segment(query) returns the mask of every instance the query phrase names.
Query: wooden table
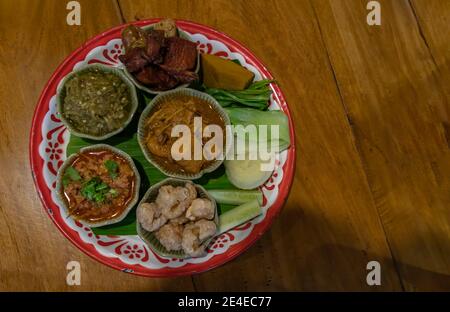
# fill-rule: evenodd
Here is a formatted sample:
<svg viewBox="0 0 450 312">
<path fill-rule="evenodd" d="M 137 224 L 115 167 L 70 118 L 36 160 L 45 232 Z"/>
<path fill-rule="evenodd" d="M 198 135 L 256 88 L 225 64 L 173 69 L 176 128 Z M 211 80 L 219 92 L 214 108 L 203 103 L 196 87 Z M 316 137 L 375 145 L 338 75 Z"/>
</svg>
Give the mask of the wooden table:
<svg viewBox="0 0 450 312">
<path fill-rule="evenodd" d="M 382 26 L 369 26 L 366 22 L 366 0 L 295 0 L 195 1 L 125 0 L 81 1 L 81 26 L 67 26 L 66 0 L 31 1 L 5 0 L 0 3 L 0 207 L 0 290 L 278 290 L 396 290 L 450 290 L 450 36 L 450 2 L 446 0 L 381 0 Z M 274 75 L 285 94 L 294 118 L 297 150 L 296 172 L 290 195 L 282 212 L 271 228 L 256 245 L 232 262 L 206 273 L 189 277 L 166 279 L 143 278 L 113 270 L 89 258 L 63 237 L 45 213 L 34 189 L 28 159 L 28 138 L 33 112 L 40 92 L 57 65 L 72 51 L 92 36 L 124 22 L 162 16 L 192 20 L 221 30 L 244 44 L 260 58 Z M 81 286 L 66 286 L 66 264 L 71 260 L 80 261 L 82 270 Z M 366 282 L 366 263 L 376 259 L 381 265 L 382 286 L 368 286 Z"/>
</svg>

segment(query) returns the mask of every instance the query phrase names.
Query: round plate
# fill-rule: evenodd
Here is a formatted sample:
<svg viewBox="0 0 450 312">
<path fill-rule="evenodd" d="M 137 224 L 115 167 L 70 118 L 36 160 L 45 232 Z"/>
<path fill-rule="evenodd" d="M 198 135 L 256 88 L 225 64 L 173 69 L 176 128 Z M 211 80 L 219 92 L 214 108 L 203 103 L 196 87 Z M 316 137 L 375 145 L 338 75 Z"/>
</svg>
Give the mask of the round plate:
<svg viewBox="0 0 450 312">
<path fill-rule="evenodd" d="M 56 177 L 58 169 L 66 158 L 66 148 L 70 138 L 70 134 L 57 116 L 56 109 L 56 89 L 63 78 L 73 70 L 87 64 L 98 63 L 110 66 L 121 66 L 118 58 L 123 49 L 120 34 L 124 24 L 105 32 L 91 39 L 75 51 L 57 68 L 42 92 L 34 114 L 30 136 L 30 159 L 32 172 L 37 191 L 49 216 L 64 235 L 81 250 L 93 258 L 109 266 L 122 271 L 150 277 L 158 277 L 188 275 L 211 269 L 233 259 L 251 246 L 270 226 L 275 217 L 279 213 L 288 194 L 293 178 L 295 162 L 294 130 L 288 106 L 281 91 L 277 85 L 271 84 L 273 94 L 271 98 L 270 109 L 281 109 L 289 116 L 291 147 L 277 156 L 276 168 L 271 178 L 261 187 L 264 197 L 262 215 L 216 238 L 211 244 L 207 256 L 201 258 L 185 259 L 177 259 L 163 258 L 154 253 L 138 236 L 118 236 L 96 235 L 88 228 L 70 218 L 66 218 L 65 212 L 58 204 L 56 190 Z M 256 79 L 273 78 L 264 65 L 247 49 L 231 38 L 209 27 L 188 21 L 177 20 L 177 26 L 186 32 L 197 45 L 201 52 L 237 60 L 248 69 L 255 73 Z M 138 26 L 144 26 L 158 21 L 158 18 L 134 23 Z"/>
</svg>

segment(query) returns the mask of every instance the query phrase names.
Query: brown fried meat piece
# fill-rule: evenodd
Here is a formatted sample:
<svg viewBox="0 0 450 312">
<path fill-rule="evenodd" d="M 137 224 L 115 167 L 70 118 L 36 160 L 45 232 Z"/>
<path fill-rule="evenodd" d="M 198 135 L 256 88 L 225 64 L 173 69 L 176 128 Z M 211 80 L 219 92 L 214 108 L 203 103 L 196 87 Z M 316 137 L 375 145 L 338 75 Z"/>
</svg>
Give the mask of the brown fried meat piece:
<svg viewBox="0 0 450 312">
<path fill-rule="evenodd" d="M 198 75 L 194 72 L 186 70 L 180 70 L 182 71 L 172 69 L 163 64 L 163 65 L 158 66 L 172 77 L 176 79 L 179 83 L 189 83 L 198 79 Z"/>
<path fill-rule="evenodd" d="M 131 25 L 125 28 L 124 28 L 121 34 L 122 38 L 122 41 L 126 52 L 138 47 L 143 48 L 145 48 L 146 44 L 146 39 L 147 33 L 142 29 L 133 25 Z"/>
<path fill-rule="evenodd" d="M 119 57 L 120 61 L 124 64 L 128 71 L 133 74 L 139 82 L 156 90 L 166 90 L 174 88 L 177 84 L 189 83 L 199 78 L 193 71 L 197 61 L 197 51 L 196 44 L 187 40 L 177 37 L 171 37 L 167 38 L 163 30 L 151 30 L 146 32 L 136 26 L 130 25 L 122 33 L 122 39 L 124 43 L 126 54 Z"/>
<path fill-rule="evenodd" d="M 197 54 L 196 44 L 190 41 L 177 37 L 167 38 L 167 52 L 164 58 L 164 63 L 163 63 L 166 67 L 177 71 L 192 70 L 196 64 Z"/>
<path fill-rule="evenodd" d="M 151 30 L 148 35 L 147 38 L 146 53 L 151 63 L 158 64 L 162 63 L 163 59 L 164 50 L 165 42 L 164 31 L 155 30 Z"/>
<path fill-rule="evenodd" d="M 130 73 L 134 73 L 139 71 L 150 63 L 149 59 L 146 53 L 145 52 L 144 48 L 138 47 L 137 48 L 133 48 L 126 53 L 127 54 L 121 55 L 119 57 L 120 61 L 125 65 L 127 69 Z"/>
<path fill-rule="evenodd" d="M 151 86 L 156 90 L 164 90 L 173 88 L 180 82 L 176 78 L 170 75 L 165 71 L 159 67 L 150 65 L 146 67 L 136 74 L 135 76 L 137 80 L 146 85 Z"/>
</svg>

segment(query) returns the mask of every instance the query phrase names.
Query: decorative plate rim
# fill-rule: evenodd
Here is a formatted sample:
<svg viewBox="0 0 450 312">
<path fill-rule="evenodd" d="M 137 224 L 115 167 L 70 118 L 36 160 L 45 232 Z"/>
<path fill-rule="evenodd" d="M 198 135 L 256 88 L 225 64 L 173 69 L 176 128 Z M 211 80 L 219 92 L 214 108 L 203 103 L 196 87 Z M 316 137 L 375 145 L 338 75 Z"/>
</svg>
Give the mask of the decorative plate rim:
<svg viewBox="0 0 450 312">
<path fill-rule="evenodd" d="M 92 258 L 112 268 L 142 276 L 151 277 L 185 276 L 203 272 L 219 266 L 235 258 L 251 247 L 269 228 L 280 212 L 285 202 L 291 187 L 295 170 L 295 134 L 291 115 L 283 94 L 277 84 L 272 86 L 274 93 L 273 95 L 288 117 L 291 145 L 287 152 L 287 156 L 284 171 L 285 175 L 276 200 L 268 210 L 265 218 L 255 226 L 250 234 L 240 242 L 231 246 L 225 253 L 216 255 L 204 263 L 190 264 L 175 268 L 165 267 L 157 269 L 150 269 L 138 264 L 127 264 L 117 258 L 103 255 L 98 252 L 93 244 L 82 241 L 78 233 L 70 229 L 66 230 L 63 225 L 58 222 L 53 215 L 52 208 L 48 203 L 52 203 L 51 192 L 47 187 L 41 189 L 42 185 L 46 185 L 42 174 L 36 168 L 42 168 L 44 161 L 40 157 L 38 148 L 42 140 L 41 125 L 45 115 L 48 111 L 48 104 L 52 95 L 48 93 L 52 88 L 56 90 L 60 75 L 67 67 L 71 68 L 78 63 L 75 57 L 85 57 L 92 50 L 88 47 L 94 48 L 99 45 L 107 43 L 117 31 L 130 24 L 141 26 L 157 22 L 162 18 L 155 18 L 119 25 L 91 38 L 70 54 L 55 70 L 42 91 L 34 112 L 30 131 L 29 152 L 31 170 L 35 188 L 47 213 L 56 226 L 68 240 L 72 242 L 77 248 Z M 176 19 L 177 26 L 193 32 L 200 32 L 208 38 L 212 37 L 222 42 L 233 52 L 240 52 L 247 62 L 257 68 L 265 78 L 273 79 L 273 77 L 262 62 L 258 59 L 244 46 L 227 35 L 207 26 L 186 20 Z"/>
</svg>

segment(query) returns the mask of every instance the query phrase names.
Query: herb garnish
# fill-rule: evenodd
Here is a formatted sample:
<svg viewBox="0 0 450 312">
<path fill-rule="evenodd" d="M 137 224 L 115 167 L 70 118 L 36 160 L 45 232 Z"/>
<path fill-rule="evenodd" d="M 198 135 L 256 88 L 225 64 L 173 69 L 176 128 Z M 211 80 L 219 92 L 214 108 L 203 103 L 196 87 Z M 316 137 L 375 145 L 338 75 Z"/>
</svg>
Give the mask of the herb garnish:
<svg viewBox="0 0 450 312">
<path fill-rule="evenodd" d="M 106 160 L 104 164 L 107 169 L 109 174 L 112 179 L 115 179 L 118 175 L 118 170 L 119 166 L 118 166 L 117 162 L 116 162 L 112 160 Z"/>
<path fill-rule="evenodd" d="M 95 177 L 84 183 L 81 192 L 82 196 L 92 201 L 99 203 L 103 202 L 106 198 L 106 196 L 109 192 L 113 196 L 117 196 L 117 191 L 111 188 L 104 182 L 98 177 Z"/>
<path fill-rule="evenodd" d="M 113 189 L 110 189 L 109 191 L 109 195 L 110 193 L 112 197 L 115 197 L 119 194 L 117 190 Z"/>
<path fill-rule="evenodd" d="M 63 175 L 62 180 L 64 186 L 66 186 L 72 181 L 77 181 L 81 180 L 81 177 L 76 169 L 71 166 L 67 167 Z"/>
</svg>

